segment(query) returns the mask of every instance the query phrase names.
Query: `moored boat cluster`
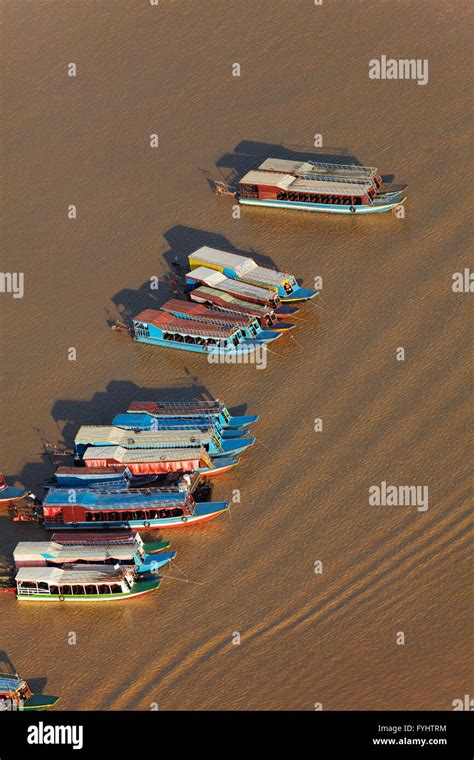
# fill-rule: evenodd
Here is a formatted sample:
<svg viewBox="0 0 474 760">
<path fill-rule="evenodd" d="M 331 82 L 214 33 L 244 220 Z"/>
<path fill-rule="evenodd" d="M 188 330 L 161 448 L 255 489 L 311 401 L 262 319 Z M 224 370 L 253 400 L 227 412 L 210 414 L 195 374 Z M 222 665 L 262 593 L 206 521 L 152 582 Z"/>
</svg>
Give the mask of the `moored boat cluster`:
<svg viewBox="0 0 474 760">
<path fill-rule="evenodd" d="M 254 444 L 255 438 L 249 435 L 249 426 L 258 420 L 257 416 L 234 416 L 220 400 L 199 401 L 136 401 L 124 412 L 116 415 L 109 426 L 81 426 L 74 440 L 74 463 L 57 468 L 52 479 L 45 484 L 46 495 L 42 502 L 36 501 L 29 516 L 40 519 L 46 529 L 54 531 L 52 539 L 42 542 L 20 542 L 14 552 L 16 596 L 20 601 L 111 601 L 141 596 L 157 589 L 161 582 L 158 569 L 173 561 L 175 555 L 168 542 L 145 541 L 137 530 L 184 527 L 211 519 L 229 509 L 227 501 L 208 501 L 210 488 L 207 479 L 235 467 L 241 453 Z"/>
<path fill-rule="evenodd" d="M 312 299 L 317 295 L 317 291 L 301 287 L 294 276 L 258 265 L 253 259 L 204 246 L 188 256 L 190 269 L 186 276 L 186 293 L 190 300 L 172 299 L 163 304 L 160 309 L 146 309 L 133 317 L 133 338 L 139 342 L 201 353 L 226 355 L 247 354 L 280 338 L 286 332 L 295 327 L 295 323 L 287 320 L 299 311 L 294 303 Z"/>
</svg>

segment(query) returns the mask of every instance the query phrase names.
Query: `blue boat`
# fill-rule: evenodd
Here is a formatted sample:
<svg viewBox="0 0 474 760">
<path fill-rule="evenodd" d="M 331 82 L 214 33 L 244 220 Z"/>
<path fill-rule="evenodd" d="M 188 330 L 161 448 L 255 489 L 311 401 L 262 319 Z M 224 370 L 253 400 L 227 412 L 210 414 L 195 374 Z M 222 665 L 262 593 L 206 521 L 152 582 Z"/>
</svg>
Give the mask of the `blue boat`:
<svg viewBox="0 0 474 760">
<path fill-rule="evenodd" d="M 236 314 L 247 314 L 256 318 L 263 329 L 270 329 L 274 331 L 285 332 L 296 327 L 295 323 L 284 322 L 283 318 L 287 315 L 299 310 L 294 307 L 281 305 L 276 310 L 265 305 L 244 301 L 227 292 L 203 285 L 195 285 L 190 283 L 188 289 L 188 297 L 195 302 L 205 304 L 210 308 L 220 312 Z"/>
<path fill-rule="evenodd" d="M 257 319 L 246 314 L 233 314 L 215 310 L 204 305 L 193 302 L 174 299 L 168 301 L 161 307 L 163 311 L 167 312 L 178 318 L 191 320 L 191 321 L 208 323 L 213 325 L 233 327 L 239 330 L 243 336 L 249 340 L 259 343 L 269 343 L 281 337 L 281 332 L 268 329 L 263 329 L 260 323 Z"/>
<path fill-rule="evenodd" d="M 81 426 L 75 438 L 75 450 L 77 458 L 81 458 L 85 450 L 91 447 L 120 447 L 124 449 L 182 449 L 202 447 L 213 457 L 232 457 L 242 452 L 254 444 L 256 438 L 240 438 L 222 439 L 215 430 L 208 430 L 202 431 L 198 429 L 182 430 L 171 430 L 139 429 L 129 430 L 113 426 Z"/>
<path fill-rule="evenodd" d="M 245 257 L 206 246 L 203 246 L 188 256 L 191 269 L 203 266 L 220 272 L 227 277 L 233 279 L 270 290 L 278 294 L 282 302 L 291 302 L 309 300 L 317 295 L 317 291 L 300 287 L 293 275 L 277 271 L 267 267 L 260 266 L 251 257 Z"/>
<path fill-rule="evenodd" d="M 70 489 L 50 489 L 43 503 L 42 510 L 45 528 L 54 530 L 72 528 L 82 529 L 117 528 L 139 529 L 182 527 L 210 519 L 228 510 L 228 502 L 196 502 L 190 494 L 163 493 L 147 493 L 113 492 L 98 490 L 91 491 L 80 489 L 75 493 L 72 502 Z"/>
<path fill-rule="evenodd" d="M 257 169 L 247 172 L 239 182 L 239 203 L 246 205 L 251 205 L 352 215 L 379 213 L 394 210 L 406 201 L 406 185 L 396 186 L 388 185 L 384 183 L 376 168 L 353 165 L 333 164 L 310 161 L 305 162 L 283 159 L 267 158 Z"/>
<path fill-rule="evenodd" d="M 199 430 L 203 432 L 214 430 L 224 439 L 229 439 L 239 437 L 243 437 L 250 434 L 250 430 L 236 430 L 223 428 L 216 419 L 206 418 L 182 418 L 178 417 L 169 419 L 168 418 L 162 419 L 158 417 L 154 417 L 147 413 L 119 413 L 112 419 L 112 425 L 118 427 L 125 429 L 137 430 L 141 429 L 156 430 Z"/>
<path fill-rule="evenodd" d="M 20 488 L 8 485 L 5 480 L 4 476 L 0 472 L 0 503 L 20 500 L 22 498 L 27 494 L 24 488 Z"/>
<path fill-rule="evenodd" d="M 240 328 L 221 324 L 214 324 L 179 318 L 161 310 L 146 309 L 133 318 L 133 337 L 138 342 L 201 353 L 238 356 L 252 353 L 261 346 L 261 342 L 249 339 L 244 336 Z"/>
<path fill-rule="evenodd" d="M 80 466 L 73 467 L 59 467 L 50 480 L 44 483 L 44 488 L 62 487 L 67 488 L 76 488 L 120 490 L 128 489 L 133 490 L 146 488 L 154 490 L 161 489 L 179 491 L 188 491 L 192 492 L 199 482 L 199 476 L 195 474 L 184 475 L 180 473 L 150 474 L 144 475 L 135 475 L 125 466 L 112 466 L 99 468 Z"/>
<path fill-rule="evenodd" d="M 201 419 L 217 420 L 223 429 L 239 430 L 258 421 L 259 415 L 244 415 L 240 416 L 232 415 L 229 410 L 218 398 L 214 400 L 169 401 L 135 401 L 130 404 L 127 410 L 127 414 L 146 413 L 162 422 L 166 420 L 183 419 L 190 420 Z"/>
<path fill-rule="evenodd" d="M 223 273 L 204 266 L 199 266 L 186 274 L 187 291 L 191 298 L 193 290 L 203 286 L 232 295 L 241 301 L 262 306 L 281 317 L 291 316 L 299 311 L 298 307 L 282 303 L 279 294 L 265 288 L 232 278 L 226 277 Z"/>
</svg>

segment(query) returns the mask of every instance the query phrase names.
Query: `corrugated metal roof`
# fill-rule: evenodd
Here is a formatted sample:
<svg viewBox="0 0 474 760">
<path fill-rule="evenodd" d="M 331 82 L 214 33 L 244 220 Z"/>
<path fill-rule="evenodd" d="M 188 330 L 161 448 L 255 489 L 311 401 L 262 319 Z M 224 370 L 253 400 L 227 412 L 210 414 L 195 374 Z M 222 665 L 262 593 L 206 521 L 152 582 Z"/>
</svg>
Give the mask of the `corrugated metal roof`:
<svg viewBox="0 0 474 760">
<path fill-rule="evenodd" d="M 292 275 L 265 267 L 258 265 L 252 258 L 222 251 L 207 246 L 203 246 L 193 253 L 188 256 L 189 261 L 198 260 L 206 264 L 225 267 L 235 271 L 237 277 L 247 278 L 252 280 L 257 279 L 261 282 L 276 286 L 293 277 Z"/>
<path fill-rule="evenodd" d="M 289 174 L 281 174 L 273 172 L 249 171 L 239 182 L 244 183 L 269 186 L 292 192 L 310 192 L 325 195 L 341 195 L 362 196 L 373 186 L 371 182 L 359 184 L 336 181 L 312 179 L 307 175 L 303 178 L 294 176 Z"/>
<path fill-rule="evenodd" d="M 118 465 L 111 465 L 108 467 L 86 468 L 82 466 L 70 467 L 58 467 L 54 474 L 57 475 L 71 475 L 92 477 L 94 475 L 123 475 L 127 469 L 126 466 Z"/>
<path fill-rule="evenodd" d="M 242 282 L 243 281 L 228 278 L 219 272 L 205 267 L 199 267 L 186 274 L 186 278 L 193 279 L 211 287 L 251 298 L 257 298 L 267 302 L 275 295 L 264 288 Z"/>
<path fill-rule="evenodd" d="M 109 545 L 83 545 L 77 544 L 72 546 L 68 545 L 65 546 L 53 541 L 45 542 L 22 542 L 18 544 L 13 553 L 14 563 L 18 562 L 47 560 L 64 563 L 77 562 L 81 559 L 99 563 L 109 559 L 114 559 L 123 561 L 132 559 L 136 549 L 133 543 L 117 543 Z"/>
<path fill-rule="evenodd" d="M 93 460 L 113 460 L 126 463 L 138 463 L 169 462 L 185 460 L 201 459 L 205 453 L 203 449 L 199 448 L 167 449 L 128 449 L 118 446 L 90 446 L 83 454 L 84 461 Z"/>
<path fill-rule="evenodd" d="M 359 184 L 348 182 L 336 181 L 336 182 L 313 179 L 307 177 L 303 178 L 296 178 L 287 188 L 289 192 L 296 191 L 304 191 L 326 195 L 338 195 L 361 196 L 365 195 L 373 186 L 371 182 L 362 182 Z"/>
<path fill-rule="evenodd" d="M 44 501 L 44 507 L 59 506 L 76 506 L 88 509 L 103 510 L 125 509 L 129 510 L 144 509 L 158 509 L 166 502 L 177 504 L 187 503 L 189 497 L 187 492 L 165 490 L 148 494 L 141 491 L 131 493 L 127 492 L 121 493 L 114 492 L 106 493 L 98 490 L 88 491 L 80 488 L 74 495 L 74 502 L 71 502 L 71 489 L 50 489 Z"/>
<path fill-rule="evenodd" d="M 16 581 L 23 581 L 61 583 L 86 583 L 120 581 L 126 574 L 130 574 L 130 568 L 120 568 L 116 569 L 112 566 L 104 565 L 91 565 L 86 568 L 84 565 L 73 565 L 67 568 L 43 567 L 27 567 L 21 568 L 16 572 Z"/>
<path fill-rule="evenodd" d="M 248 271 L 254 268 L 257 264 L 249 257 L 245 257 L 213 248 L 208 246 L 203 246 L 187 256 L 191 264 L 192 259 L 201 261 L 205 264 L 212 264 L 218 266 L 227 267 L 234 270 L 239 273 L 240 272 Z"/>
<path fill-rule="evenodd" d="M 267 172 L 251 170 L 245 176 L 241 178 L 240 183 L 260 185 L 264 185 L 274 187 L 278 187 L 285 190 L 295 179 L 293 175 L 285 173 Z"/>
<path fill-rule="evenodd" d="M 211 323 L 218 323 L 235 325 L 236 327 L 249 326 L 254 321 L 251 316 L 232 314 L 226 314 L 210 309 L 204 305 L 194 302 L 184 301 L 175 299 L 166 302 L 162 307 L 164 310 L 186 314 L 207 320 Z"/>
<path fill-rule="evenodd" d="M 213 431 L 203 431 L 199 429 L 185 430 L 130 430 L 112 426 L 81 426 L 75 438 L 75 444 L 99 444 L 108 442 L 113 445 L 128 449 L 141 448 L 152 448 L 156 446 L 162 446 L 167 444 L 181 446 L 191 445 L 195 447 L 209 443 L 215 435 Z"/>
<path fill-rule="evenodd" d="M 245 302 L 228 293 L 205 286 L 200 286 L 191 291 L 191 297 L 195 294 L 207 299 L 212 303 L 237 310 L 241 308 L 243 313 L 248 313 L 260 316 L 268 314 L 272 312 L 271 308 L 262 304 Z"/>
<path fill-rule="evenodd" d="M 178 334 L 184 337 L 188 335 L 193 337 L 230 338 L 234 336 L 237 330 L 233 327 L 212 325 L 187 319 L 180 319 L 164 311 L 156 311 L 149 309 L 142 312 L 132 319 L 135 323 L 139 322 L 151 324 L 167 332 Z"/>
</svg>

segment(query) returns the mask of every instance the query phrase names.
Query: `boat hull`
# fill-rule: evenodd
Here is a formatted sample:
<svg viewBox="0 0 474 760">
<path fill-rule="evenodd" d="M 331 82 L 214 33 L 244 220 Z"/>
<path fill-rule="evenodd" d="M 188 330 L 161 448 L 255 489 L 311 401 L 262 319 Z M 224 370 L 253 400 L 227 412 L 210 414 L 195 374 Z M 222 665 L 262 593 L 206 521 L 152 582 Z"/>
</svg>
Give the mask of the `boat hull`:
<svg viewBox="0 0 474 760">
<path fill-rule="evenodd" d="M 72 602 L 76 603 L 93 602 L 106 602 L 123 601 L 139 597 L 154 591 L 160 586 L 161 580 L 149 581 L 138 582 L 133 585 L 130 593 L 112 594 L 96 594 L 84 595 L 80 594 L 76 595 L 36 594 L 17 594 L 17 601 L 40 602 Z"/>
<path fill-rule="evenodd" d="M 356 206 L 340 206 L 327 204 L 309 203 L 290 201 L 271 200 L 240 198 L 239 202 L 244 205 L 262 206 L 276 208 L 284 208 L 298 210 L 330 213 L 352 215 L 369 214 L 390 211 L 403 204 L 406 198 L 375 206 L 364 205 Z"/>
<path fill-rule="evenodd" d="M 160 528 L 170 528 L 185 527 L 211 519 L 228 510 L 228 506 L 227 502 L 198 502 L 195 506 L 195 514 L 176 517 L 160 518 L 145 520 L 110 521 L 78 522 L 74 525 L 70 523 L 61 524 L 44 522 L 44 528 L 50 530 L 92 530 L 113 528 L 114 529 L 121 529 L 126 528 L 136 530 L 146 530 Z"/>
<path fill-rule="evenodd" d="M 20 500 L 25 496 L 26 492 L 24 489 L 19 488 L 11 486 L 5 486 L 0 491 L 0 504 L 3 503 L 14 502 Z"/>
<path fill-rule="evenodd" d="M 243 353 L 252 353 L 256 348 L 258 344 L 254 343 L 240 343 L 236 348 L 230 349 L 202 346 L 194 344 L 187 344 L 179 342 L 150 337 L 146 338 L 139 336 L 135 334 L 133 339 L 137 342 L 163 347 L 183 350 L 195 352 L 208 355 L 219 352 L 228 355 L 240 355 Z"/>
</svg>

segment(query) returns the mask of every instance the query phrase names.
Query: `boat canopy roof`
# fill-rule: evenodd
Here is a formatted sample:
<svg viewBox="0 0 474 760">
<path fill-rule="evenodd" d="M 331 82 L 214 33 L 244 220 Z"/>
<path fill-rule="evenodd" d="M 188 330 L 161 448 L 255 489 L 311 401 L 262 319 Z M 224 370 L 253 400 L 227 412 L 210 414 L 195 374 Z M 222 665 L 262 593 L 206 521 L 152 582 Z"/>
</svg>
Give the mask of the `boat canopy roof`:
<svg viewBox="0 0 474 760">
<path fill-rule="evenodd" d="M 191 278 L 211 287 L 221 290 L 230 291 L 239 295 L 246 296 L 250 298 L 258 298 L 266 301 L 272 296 L 266 289 L 237 280 L 229 278 L 217 271 L 201 266 L 186 274 L 186 278 Z"/>
<path fill-rule="evenodd" d="M 207 299 L 211 303 L 224 308 L 232 308 L 236 310 L 241 309 L 242 313 L 249 313 L 258 317 L 273 313 L 270 307 L 261 304 L 242 301 L 231 294 L 224 291 L 220 291 L 213 288 L 203 285 L 194 289 L 192 292 L 193 293 Z"/>
<path fill-rule="evenodd" d="M 89 491 L 81 488 L 75 495 L 75 500 L 72 504 L 69 500 L 70 496 L 70 489 L 51 489 L 43 502 L 44 507 L 59 506 L 83 507 L 88 510 L 116 510 L 123 509 L 128 510 L 161 508 L 165 503 L 181 504 L 186 503 L 189 498 L 187 492 L 173 491 L 147 494 L 143 492 L 129 493 L 104 492 L 99 490 Z"/>
<path fill-rule="evenodd" d="M 219 399 L 215 400 L 202 400 L 180 401 L 134 401 L 129 406 L 127 412 L 147 412 L 156 416 L 183 416 L 188 415 L 199 416 L 205 414 L 213 415 L 222 412 L 223 406 Z"/>
<path fill-rule="evenodd" d="M 133 430 L 112 426 L 81 426 L 75 438 L 75 444 L 103 444 L 107 443 L 128 449 L 137 447 L 144 448 L 165 445 L 169 443 L 170 447 L 191 445 L 195 447 L 209 443 L 216 434 L 212 428 L 207 431 L 198 428 L 189 430 L 171 429 L 150 430 L 146 429 Z"/>
<path fill-rule="evenodd" d="M 298 161 L 274 158 L 268 158 L 257 168 L 261 171 L 268 171 L 279 172 L 287 174 L 309 174 L 314 173 L 318 175 L 322 175 L 326 174 L 329 176 L 346 177 L 347 179 L 364 178 L 370 179 L 378 174 L 378 168 L 362 166 L 355 164 L 346 164 L 312 161 Z"/>
<path fill-rule="evenodd" d="M 292 275 L 274 270 L 267 267 L 259 266 L 252 258 L 222 251 L 207 246 L 203 246 L 188 256 L 190 263 L 195 259 L 207 264 L 225 267 L 231 269 L 236 273 L 237 277 L 257 279 L 269 284 L 277 286 L 294 277 Z"/>
<path fill-rule="evenodd" d="M 19 689 L 27 683 L 16 674 L 4 674 L 0 673 L 0 693 L 14 693 Z"/>
<path fill-rule="evenodd" d="M 75 545 L 107 545 L 113 543 L 120 543 L 131 546 L 138 542 L 141 546 L 143 543 L 140 534 L 130 529 L 124 529 L 117 532 L 107 530 L 105 534 L 96 534 L 89 532 L 79 532 L 75 530 L 71 533 L 64 532 L 54 533 L 50 539 L 57 544 L 70 546 Z"/>
<path fill-rule="evenodd" d="M 184 337 L 188 336 L 201 337 L 208 337 L 220 339 L 232 338 L 238 330 L 230 326 L 220 325 L 213 325 L 188 319 L 181 319 L 164 311 L 146 309 L 132 319 L 136 323 L 140 322 L 150 324 L 164 331 L 182 335 Z"/>
<path fill-rule="evenodd" d="M 176 461 L 196 459 L 201 459 L 206 453 L 204 449 L 198 447 L 194 448 L 178 449 L 169 448 L 165 449 L 126 449 L 120 446 L 89 446 L 83 454 L 83 460 L 107 460 L 112 459 L 119 462 L 132 463 L 147 463 L 151 462 Z"/>
<path fill-rule="evenodd" d="M 130 575 L 130 569 L 122 567 L 117 568 L 109 565 L 92 565 L 86 566 L 79 564 L 67 568 L 45 567 L 23 567 L 18 570 L 16 574 L 16 581 L 46 582 L 53 583 L 96 583 L 122 581 L 126 574 Z"/>
<path fill-rule="evenodd" d="M 60 563 L 72 563 L 82 560 L 99 563 L 109 559 L 122 560 L 130 560 L 134 555 L 135 547 L 132 542 L 125 543 L 99 544 L 98 543 L 65 545 L 52 540 L 44 542 L 22 542 L 18 544 L 13 553 L 15 563 L 21 562 L 53 561 Z"/>
<path fill-rule="evenodd" d="M 326 180 L 312 178 L 307 174 L 295 177 L 294 175 L 273 172 L 249 171 L 240 181 L 241 183 L 274 187 L 291 192 L 309 192 L 326 195 L 339 195 L 362 196 L 366 194 L 374 185 L 371 181 L 353 181 L 333 178 Z"/>
<path fill-rule="evenodd" d="M 82 466 L 70 467 L 58 467 L 55 471 L 54 475 L 75 475 L 89 477 L 104 475 L 125 475 L 127 472 L 127 467 L 124 465 L 111 465 L 107 467 L 86 468 Z"/>
<path fill-rule="evenodd" d="M 177 312 L 183 314 L 187 314 L 191 316 L 200 317 L 207 319 L 211 322 L 220 323 L 229 323 L 234 324 L 238 327 L 243 326 L 249 326 L 254 320 L 250 315 L 226 314 L 210 309 L 204 305 L 193 302 L 171 299 L 162 306 L 163 310 Z"/>
</svg>

